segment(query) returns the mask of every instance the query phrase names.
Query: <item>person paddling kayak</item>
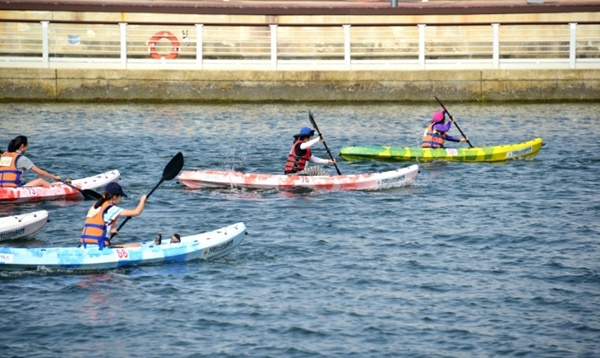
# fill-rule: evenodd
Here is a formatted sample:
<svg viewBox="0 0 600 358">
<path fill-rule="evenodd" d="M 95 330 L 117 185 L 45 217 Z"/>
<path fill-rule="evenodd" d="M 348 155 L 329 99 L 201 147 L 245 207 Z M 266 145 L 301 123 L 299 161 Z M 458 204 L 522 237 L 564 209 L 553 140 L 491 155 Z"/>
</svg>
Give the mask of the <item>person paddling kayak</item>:
<svg viewBox="0 0 600 358">
<path fill-rule="evenodd" d="M 324 176 L 329 175 L 326 171 L 319 167 L 307 168 L 308 161 L 318 164 L 332 164 L 336 161 L 329 159 L 323 159 L 313 155 L 310 148 L 319 141 L 323 141 L 325 140 L 323 136 L 311 139 L 314 135 L 314 130 L 308 127 L 302 127 L 299 133 L 293 136 L 294 138 L 294 142 L 285 164 L 284 173 L 287 175 L 291 174 L 298 175 Z"/>
<path fill-rule="evenodd" d="M 458 142 L 468 142 L 468 138 L 460 138 L 451 136 L 447 134 L 454 120 L 451 116 L 449 122 L 445 124 L 445 111 L 441 111 L 433 113 L 432 119 L 426 129 L 422 141 L 421 148 L 444 148 L 445 141 Z"/>
<path fill-rule="evenodd" d="M 100 249 L 109 246 L 115 247 L 123 244 L 110 242 L 111 236 L 118 234 L 117 230 L 113 228 L 115 227 L 117 220 L 120 216 L 131 217 L 135 217 L 141 215 L 145 206 L 147 195 L 142 195 L 136 209 L 124 209 L 118 206 L 122 201 L 123 197 L 127 197 L 122 188 L 117 182 L 112 182 L 106 185 L 103 196 L 96 202 L 92 206 L 88 211 L 83 231 L 81 235 L 80 242 L 84 248 L 89 244 L 93 244 L 98 245 Z"/>
</svg>

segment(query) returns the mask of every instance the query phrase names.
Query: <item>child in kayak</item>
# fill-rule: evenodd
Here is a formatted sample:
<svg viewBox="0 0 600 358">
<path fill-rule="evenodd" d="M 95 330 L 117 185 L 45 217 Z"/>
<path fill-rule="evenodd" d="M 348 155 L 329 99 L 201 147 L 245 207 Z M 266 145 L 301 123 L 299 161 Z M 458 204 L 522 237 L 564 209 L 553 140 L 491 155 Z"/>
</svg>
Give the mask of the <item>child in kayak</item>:
<svg viewBox="0 0 600 358">
<path fill-rule="evenodd" d="M 177 233 L 174 233 L 170 240 L 170 244 L 176 243 L 180 243 L 181 242 L 180 237 L 181 236 Z M 161 245 L 162 241 L 162 236 L 161 234 L 157 234 L 157 236 L 153 244 L 155 246 Z"/>
<path fill-rule="evenodd" d="M 171 244 L 175 243 L 179 243 L 181 242 L 180 235 L 177 233 L 175 233 L 171 238 L 170 242 Z"/>
<path fill-rule="evenodd" d="M 10 141 L 8 147 L 7 152 L 2 153 L 0 157 L 0 187 L 40 186 L 48 188 L 52 185 L 49 182 L 42 178 L 35 179 L 23 185 L 22 176 L 27 170 L 31 170 L 40 176 L 50 178 L 56 181 L 60 181 L 61 177 L 50 173 L 38 167 L 28 158 L 25 155 L 28 148 L 28 140 L 26 136 L 19 135 Z"/>
<path fill-rule="evenodd" d="M 429 124 L 424 133 L 421 148 L 444 148 L 445 141 L 460 142 L 467 142 L 469 138 L 459 138 L 448 135 L 447 133 L 450 129 L 454 119 L 450 116 L 450 122 L 445 123 L 445 111 L 440 112 L 435 112 Z"/>
<path fill-rule="evenodd" d="M 117 247 L 123 245 L 120 243 L 110 243 L 111 237 L 119 233 L 114 227 L 119 216 L 130 217 L 135 217 L 141 215 L 145 206 L 147 195 L 142 195 L 136 209 L 124 209 L 118 206 L 122 201 L 123 197 L 127 197 L 119 184 L 114 181 L 106 185 L 103 196 L 95 203 L 92 206 L 88 211 L 84 227 L 80 241 L 84 248 L 89 244 L 97 244 L 101 250 L 107 246 Z"/>
<path fill-rule="evenodd" d="M 313 155 L 311 151 L 310 147 L 320 141 L 324 141 L 324 137 L 320 136 L 311 140 L 314 134 L 314 130 L 308 127 L 302 127 L 299 134 L 294 135 L 294 142 L 285 164 L 284 171 L 286 175 L 292 174 L 297 175 L 319 175 L 324 176 L 329 175 L 326 171 L 319 167 L 307 168 L 307 163 L 308 161 L 319 164 L 332 164 L 336 161 L 319 158 Z"/>
</svg>

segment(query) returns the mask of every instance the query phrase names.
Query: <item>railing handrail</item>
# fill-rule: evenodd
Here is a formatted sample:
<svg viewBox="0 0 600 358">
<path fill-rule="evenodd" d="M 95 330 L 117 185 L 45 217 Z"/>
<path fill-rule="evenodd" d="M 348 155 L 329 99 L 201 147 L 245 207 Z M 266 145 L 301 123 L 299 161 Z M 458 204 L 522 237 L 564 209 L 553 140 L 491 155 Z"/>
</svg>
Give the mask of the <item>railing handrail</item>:
<svg viewBox="0 0 600 358">
<path fill-rule="evenodd" d="M 386 0 L 373 1 L 305 0 L 285 0 L 272 3 L 260 0 L 250 1 L 246 0 L 212 1 L 202 2 L 167 0 L 155 0 L 128 2 L 109 1 L 91 2 L 60 0 L 53 1 L 41 0 L 24 1 L 0 1 L 0 10 L 19 11 L 54 11 L 87 12 L 139 13 L 182 14 L 227 14 L 294 15 L 304 14 L 321 15 L 353 15 L 359 8 L 362 15 L 429 15 L 536 13 L 544 12 L 551 13 L 600 12 L 597 1 L 583 0 L 539 0 L 535 1 L 495 0 L 491 1 L 445 0 L 439 5 L 436 0 L 420 1 L 408 1 Z"/>
<path fill-rule="evenodd" d="M 349 25 L 275 24 L 217 25 L 180 22 L 167 25 L 105 22 L 41 21 L 39 29 L 30 22 L 3 20 L 0 24 L 5 26 L 27 24 L 29 31 L 19 31 L 21 38 L 0 30 L 0 67 L 17 67 L 25 62 L 32 66 L 37 65 L 41 68 L 57 68 L 63 66 L 87 68 L 101 67 L 116 63 L 120 69 L 135 69 L 141 66 L 159 69 L 170 69 L 177 66 L 200 70 L 217 66 L 233 69 L 284 70 L 293 65 L 295 69 L 316 69 L 353 70 L 384 64 L 390 69 L 429 69 L 450 68 L 459 69 L 469 64 L 492 69 L 512 68 L 521 65 L 524 69 L 536 64 L 551 68 L 600 68 L 600 40 L 596 35 L 599 22 L 577 23 L 572 22 L 452 24 L 371 24 Z M 168 56 L 159 53 L 156 39 L 151 47 L 148 34 L 163 26 L 176 33 L 173 40 L 157 37 L 166 41 Z M 474 26 L 489 27 L 489 31 L 476 31 L 476 38 L 464 30 Z M 238 28 L 238 33 L 229 34 L 211 29 L 221 27 Z M 533 40 L 526 40 L 520 27 L 526 27 Z M 352 33 L 353 28 L 364 30 L 366 35 Z M 587 36 L 585 31 L 577 31 L 589 27 L 592 35 Z M 39 50 L 31 49 L 31 44 L 39 43 Z M 260 31 L 249 31 L 250 28 L 264 28 Z M 578 41 L 582 42 L 582 48 L 578 53 Z M 384 31 L 374 36 L 370 31 Z M 108 38 L 99 37 L 97 31 Z"/>
</svg>

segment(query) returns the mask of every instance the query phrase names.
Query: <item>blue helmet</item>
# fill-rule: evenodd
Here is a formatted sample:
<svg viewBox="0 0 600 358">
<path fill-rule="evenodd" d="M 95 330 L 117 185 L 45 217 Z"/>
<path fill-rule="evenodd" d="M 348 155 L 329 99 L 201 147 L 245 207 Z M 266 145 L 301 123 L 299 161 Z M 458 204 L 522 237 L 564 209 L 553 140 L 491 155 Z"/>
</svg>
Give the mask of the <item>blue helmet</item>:
<svg viewBox="0 0 600 358">
<path fill-rule="evenodd" d="M 313 136 L 314 134 L 314 130 L 309 127 L 302 127 L 299 133 L 299 134 L 294 135 L 295 138 L 307 136 Z"/>
<path fill-rule="evenodd" d="M 118 195 L 125 197 L 127 197 L 119 183 L 113 182 L 109 182 L 105 187 L 104 192 L 109 194 Z"/>
</svg>

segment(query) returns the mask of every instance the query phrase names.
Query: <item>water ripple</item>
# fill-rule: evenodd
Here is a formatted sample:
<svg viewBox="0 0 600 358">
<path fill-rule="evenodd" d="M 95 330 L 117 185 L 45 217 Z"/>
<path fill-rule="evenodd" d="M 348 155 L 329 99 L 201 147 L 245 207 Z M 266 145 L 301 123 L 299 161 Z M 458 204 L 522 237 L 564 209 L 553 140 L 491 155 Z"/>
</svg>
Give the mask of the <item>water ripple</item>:
<svg viewBox="0 0 600 358">
<path fill-rule="evenodd" d="M 127 241 L 205 231 L 240 221 L 246 222 L 248 235 L 237 251 L 219 260 L 138 267 L 81 274 L 68 271 L 0 272 L 0 321 L 6 328 L 0 348 L 3 357 L 103 357 L 109 355 L 136 357 L 484 357 L 507 356 L 542 357 L 595 357 L 600 349 L 598 237 L 600 233 L 600 197 L 596 196 L 600 142 L 573 140 L 588 137 L 600 111 L 599 104 L 452 104 L 451 112 L 474 144 L 510 143 L 541 136 L 547 144 L 536 158 L 502 163 L 422 163 L 418 180 L 409 187 L 372 192 L 350 192 L 251 190 L 189 190 L 175 180 L 164 182 L 149 200 L 143 215 L 131 220 L 121 233 Z M 175 104 L 17 104 L 2 105 L 0 128 L 3 144 L 20 133 L 30 137 L 29 156 L 41 167 L 72 179 L 116 168 L 122 172 L 121 183 L 130 195 L 123 205 L 130 208 L 160 180 L 162 168 L 178 150 L 185 154 L 185 169 L 234 169 L 255 172 L 280 172 L 295 131 L 309 124 L 306 110 L 311 109 L 332 151 L 351 144 L 417 144 L 430 112 L 438 109 L 431 105 L 371 104 L 350 105 L 262 104 L 195 105 Z M 53 202 L 0 206 L 0 215 L 43 209 L 50 211 L 50 221 L 36 239 L 10 242 L 14 246 L 60 246 L 76 244 L 83 216 L 90 202 Z M 385 171 L 409 164 L 371 161 L 345 162 L 338 158 L 342 173 Z M 327 157 L 323 147 L 317 145 L 315 155 Z"/>
</svg>

